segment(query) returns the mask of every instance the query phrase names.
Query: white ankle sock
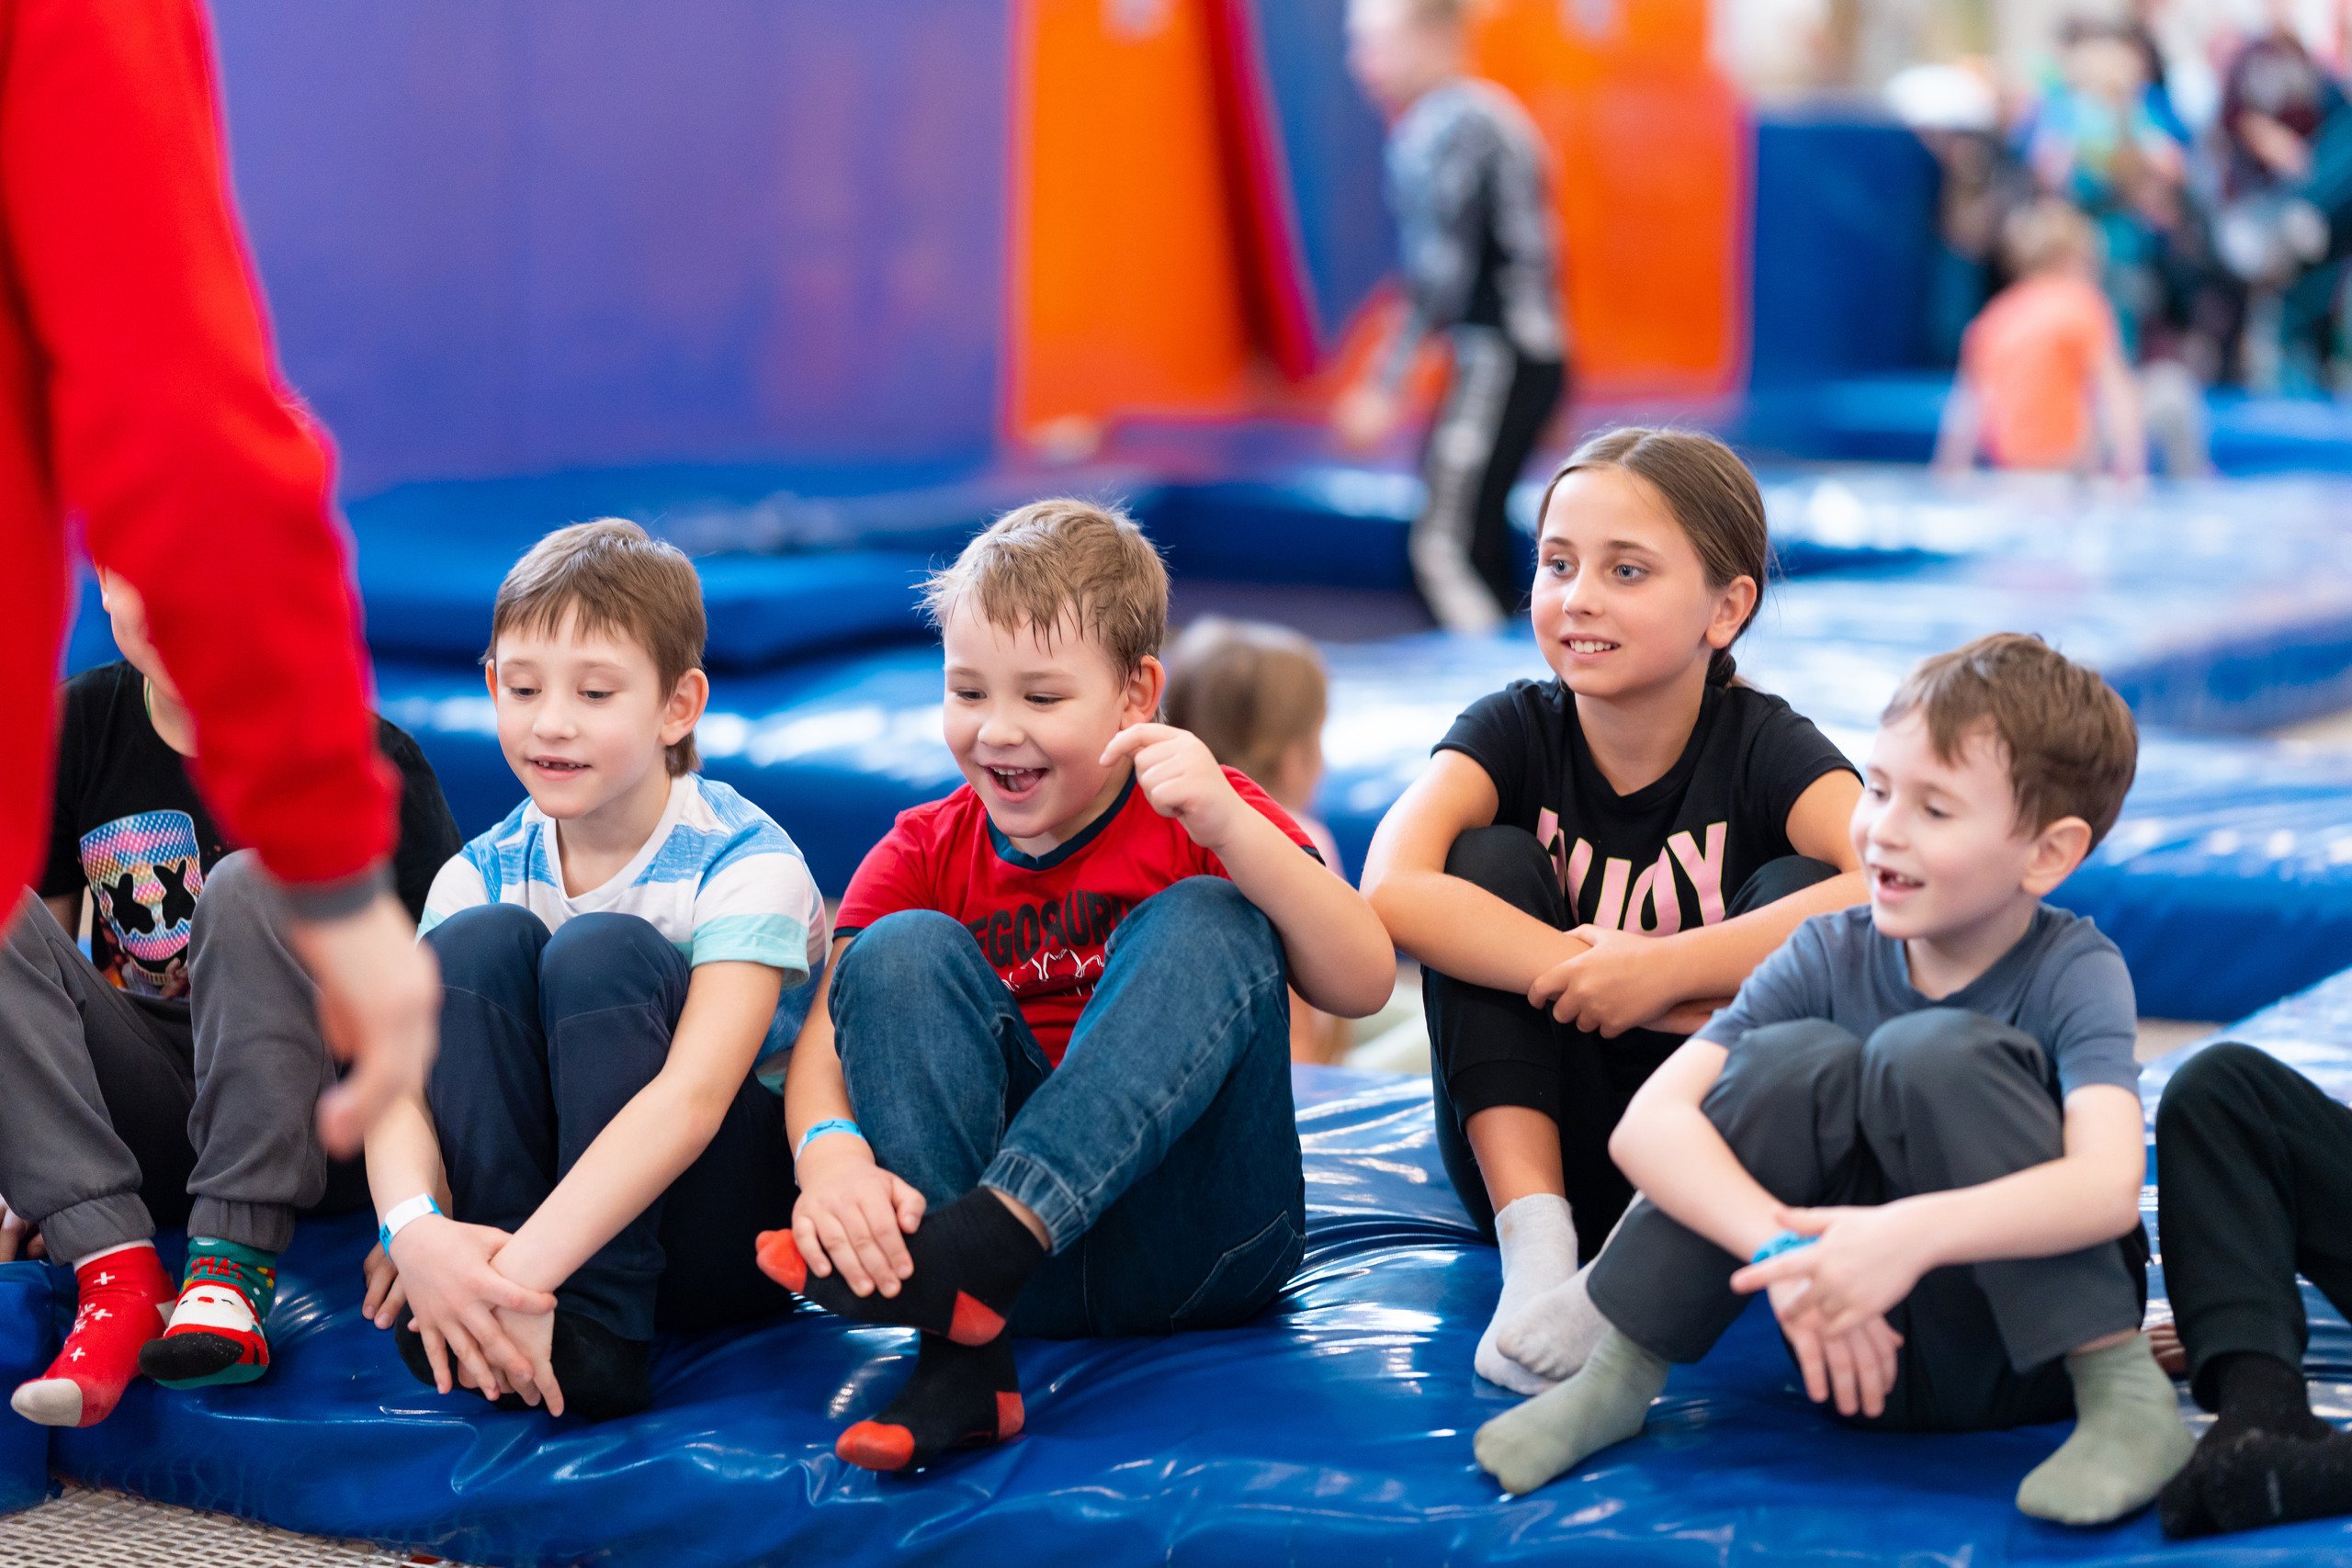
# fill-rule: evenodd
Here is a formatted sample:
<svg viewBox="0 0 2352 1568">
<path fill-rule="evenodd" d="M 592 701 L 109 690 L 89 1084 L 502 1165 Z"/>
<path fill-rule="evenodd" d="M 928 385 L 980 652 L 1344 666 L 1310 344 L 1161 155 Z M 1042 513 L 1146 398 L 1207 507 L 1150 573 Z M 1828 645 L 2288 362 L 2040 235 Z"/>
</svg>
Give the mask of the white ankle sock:
<svg viewBox="0 0 2352 1568">
<path fill-rule="evenodd" d="M 1531 1303 L 1568 1280 L 1575 1273 L 1577 1241 L 1567 1201 L 1555 1194 L 1529 1194 L 1505 1206 L 1495 1217 L 1504 1281 L 1495 1314 L 1479 1340 L 1473 1364 L 1478 1375 L 1517 1393 L 1532 1395 L 1551 1387 L 1555 1380 L 1542 1376 L 1504 1354 L 1498 1345 L 1498 1329 Z"/>
</svg>

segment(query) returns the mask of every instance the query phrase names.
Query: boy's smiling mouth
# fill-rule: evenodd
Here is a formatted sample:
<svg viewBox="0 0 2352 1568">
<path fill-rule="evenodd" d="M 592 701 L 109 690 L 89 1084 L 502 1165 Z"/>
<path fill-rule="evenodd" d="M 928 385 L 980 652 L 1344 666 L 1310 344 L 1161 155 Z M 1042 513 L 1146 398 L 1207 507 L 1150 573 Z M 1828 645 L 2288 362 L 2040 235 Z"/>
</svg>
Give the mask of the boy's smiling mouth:
<svg viewBox="0 0 2352 1568">
<path fill-rule="evenodd" d="M 1616 641 L 1587 637 L 1572 637 L 1561 639 L 1571 653 L 1582 655 L 1597 655 L 1616 649 L 1620 646 Z"/>
<path fill-rule="evenodd" d="M 573 776 L 587 770 L 589 766 L 586 762 L 554 757 L 534 757 L 526 759 L 533 769 L 560 776 Z"/>
<path fill-rule="evenodd" d="M 1040 768 L 1012 768 L 986 765 L 986 770 L 1000 793 L 1010 800 L 1018 800 L 1031 794 L 1045 777 L 1046 770 Z"/>
<path fill-rule="evenodd" d="M 1908 876 L 1883 866 L 1873 865 L 1869 868 L 1872 889 L 1883 896 L 1905 894 L 1917 891 L 1925 885 L 1923 880 Z"/>
</svg>

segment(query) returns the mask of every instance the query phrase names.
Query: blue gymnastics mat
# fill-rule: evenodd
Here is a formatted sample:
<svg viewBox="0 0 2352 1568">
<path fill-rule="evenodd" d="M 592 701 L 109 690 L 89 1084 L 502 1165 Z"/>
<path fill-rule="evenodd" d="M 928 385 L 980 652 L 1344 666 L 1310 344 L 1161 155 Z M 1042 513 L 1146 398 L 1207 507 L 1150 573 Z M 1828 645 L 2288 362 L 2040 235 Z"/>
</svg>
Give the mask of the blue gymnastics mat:
<svg viewBox="0 0 2352 1568">
<path fill-rule="evenodd" d="M 1469 1359 L 1498 1287 L 1495 1253 L 1476 1241 L 1437 1166 L 1426 1080 L 1301 1068 L 1295 1082 L 1308 1174 L 1309 1247 L 1301 1273 L 1261 1321 L 1238 1330 L 1147 1340 L 1023 1343 L 1019 1351 L 1030 1416 L 1021 1439 L 912 1483 L 877 1479 L 833 1459 L 832 1436 L 884 1402 L 908 1368 L 910 1337 L 805 1313 L 750 1329 L 665 1339 L 657 1349 L 655 1409 L 602 1427 L 437 1397 L 411 1380 L 385 1336 L 358 1317 L 364 1219 L 307 1224 L 283 1262 L 270 1377 L 248 1387 L 173 1394 L 139 1383 L 101 1427 L 56 1434 L 51 1464 L 62 1477 L 322 1534 L 363 1538 L 480 1564 L 870 1562 L 1085 1564 L 1161 1562 L 1231 1564 L 1610 1562 L 1674 1564 L 1835 1556 L 1846 1562 L 2269 1563 L 2352 1544 L 2352 1525 L 2316 1525 L 2185 1547 L 2162 1544 L 2151 1515 L 2090 1533 L 2041 1525 L 2014 1511 L 2015 1483 L 2065 1435 L 2061 1426 L 1965 1436 L 1875 1436 L 1848 1431 L 1806 1405 L 1766 1313 L 1751 1310 L 1705 1363 L 1676 1371 L 1646 1435 L 1525 1500 L 1507 1501 L 1470 1461 L 1469 1434 L 1513 1398 L 1473 1378 Z M 2352 1335 L 2324 1314 L 2312 1353 L 2321 1407 L 2337 1413 L 2352 1390 Z"/>
</svg>

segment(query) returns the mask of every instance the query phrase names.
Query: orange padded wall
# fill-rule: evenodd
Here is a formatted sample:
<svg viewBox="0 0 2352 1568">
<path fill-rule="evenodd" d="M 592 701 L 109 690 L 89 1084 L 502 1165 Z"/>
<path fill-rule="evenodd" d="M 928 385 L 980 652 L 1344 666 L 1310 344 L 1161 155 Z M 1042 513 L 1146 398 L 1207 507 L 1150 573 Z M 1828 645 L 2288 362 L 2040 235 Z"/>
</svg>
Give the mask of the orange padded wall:
<svg viewBox="0 0 2352 1568">
<path fill-rule="evenodd" d="M 1008 422 L 1016 435 L 1070 418 L 1096 422 L 1122 412 L 1227 414 L 1242 411 L 1257 360 L 1216 115 L 1220 99 L 1207 14 L 1201 0 L 1016 0 L 1014 175 Z"/>
<path fill-rule="evenodd" d="M 1477 69 L 1516 94 L 1555 152 L 1579 393 L 1606 397 L 1706 396 L 1734 389 L 1745 358 L 1745 130 L 1739 100 L 1708 57 L 1708 0 L 1493 0 L 1476 36 Z"/>
</svg>

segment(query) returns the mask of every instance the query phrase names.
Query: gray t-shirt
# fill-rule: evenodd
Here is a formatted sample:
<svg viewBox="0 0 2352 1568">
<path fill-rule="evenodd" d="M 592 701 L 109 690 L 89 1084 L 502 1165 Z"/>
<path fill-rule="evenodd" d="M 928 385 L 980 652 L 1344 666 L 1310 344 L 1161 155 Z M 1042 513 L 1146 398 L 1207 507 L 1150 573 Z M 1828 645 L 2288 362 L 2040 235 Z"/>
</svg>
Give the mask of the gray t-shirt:
<svg viewBox="0 0 2352 1568">
<path fill-rule="evenodd" d="M 2010 1026 L 2041 1041 L 2054 1076 L 2051 1089 L 2057 1100 L 2086 1085 L 2111 1084 L 2137 1093 L 2136 1008 L 2132 982 L 2121 953 L 2090 919 L 2043 905 L 2025 936 L 1973 982 L 1942 999 L 1930 999 L 1912 987 L 1904 944 L 1877 933 L 1867 905 L 1810 918 L 1747 979 L 1733 1000 L 1693 1035 L 1732 1049 L 1750 1030 L 1786 1021 L 1821 1018 L 1864 1040 L 1892 1019 L 1932 1007 L 1963 1010 Z"/>
</svg>

